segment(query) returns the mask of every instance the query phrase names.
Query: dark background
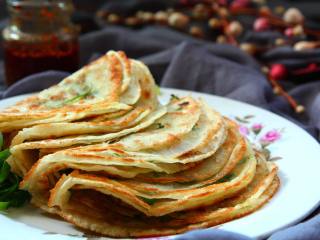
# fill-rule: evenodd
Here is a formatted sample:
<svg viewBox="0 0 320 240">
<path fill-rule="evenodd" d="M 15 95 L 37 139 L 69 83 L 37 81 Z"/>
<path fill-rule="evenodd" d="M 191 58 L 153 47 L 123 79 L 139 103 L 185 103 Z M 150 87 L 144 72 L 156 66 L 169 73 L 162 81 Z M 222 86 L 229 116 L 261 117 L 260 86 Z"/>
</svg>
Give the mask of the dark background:
<svg viewBox="0 0 320 240">
<path fill-rule="evenodd" d="M 75 22 L 82 24 L 82 33 L 94 30 L 99 28 L 95 23 L 94 17 L 94 13 L 105 4 L 109 2 L 115 2 L 120 5 L 135 5 L 135 8 L 139 7 L 139 5 L 143 8 L 150 8 L 150 6 L 158 6 L 154 4 L 158 0 L 74 0 L 76 11 L 73 18 Z M 281 5 L 285 7 L 294 6 L 300 9 L 308 19 L 308 24 L 320 28 L 320 0 L 266 0 L 267 4 L 271 6 L 276 6 Z M 6 4 L 6 0 L 0 0 L 0 29 L 6 24 L 5 20 L 7 17 Z M 166 2 L 172 2 L 175 0 L 169 0 Z M 137 2 L 140 2 L 141 4 L 136 5 Z"/>
</svg>

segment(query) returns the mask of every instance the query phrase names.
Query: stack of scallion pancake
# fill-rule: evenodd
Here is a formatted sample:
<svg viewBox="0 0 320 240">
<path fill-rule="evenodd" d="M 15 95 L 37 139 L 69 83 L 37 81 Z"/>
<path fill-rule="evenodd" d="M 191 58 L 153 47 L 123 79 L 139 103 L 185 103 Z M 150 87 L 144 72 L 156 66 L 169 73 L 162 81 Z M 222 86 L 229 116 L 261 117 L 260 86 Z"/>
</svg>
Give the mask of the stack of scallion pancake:
<svg viewBox="0 0 320 240">
<path fill-rule="evenodd" d="M 0 131 L 7 133 L 11 140 L 10 147 L 11 155 L 8 161 L 13 171 L 24 178 L 19 187 L 30 192 L 33 204 L 50 213 L 56 214 L 82 228 L 112 237 L 141 237 L 177 234 L 193 229 L 210 227 L 248 214 L 258 209 L 272 197 L 279 185 L 276 165 L 266 161 L 264 155 L 254 149 L 248 140 L 239 133 L 237 124 L 214 110 L 201 100 L 190 97 L 172 97 L 168 104 L 162 106 L 157 99 L 158 90 L 148 68 L 141 62 L 129 58 L 122 52 L 110 51 L 102 57 L 79 70 L 59 83 L 0 112 Z"/>
</svg>

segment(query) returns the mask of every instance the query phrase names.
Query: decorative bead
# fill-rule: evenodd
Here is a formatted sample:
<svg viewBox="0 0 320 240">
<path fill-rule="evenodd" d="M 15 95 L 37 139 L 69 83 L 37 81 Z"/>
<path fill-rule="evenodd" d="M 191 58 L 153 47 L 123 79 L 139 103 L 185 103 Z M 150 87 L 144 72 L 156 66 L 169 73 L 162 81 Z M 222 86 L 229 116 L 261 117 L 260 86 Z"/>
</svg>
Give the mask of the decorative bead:
<svg viewBox="0 0 320 240">
<path fill-rule="evenodd" d="M 270 23 L 268 19 L 264 17 L 259 17 L 261 18 L 256 19 L 254 23 L 254 30 L 257 31 L 264 31 L 269 29 L 270 27 Z"/>
<path fill-rule="evenodd" d="M 223 35 L 219 35 L 216 40 L 217 43 L 226 43 L 227 41 L 226 37 Z"/>
<path fill-rule="evenodd" d="M 162 24 L 167 24 L 168 22 L 168 18 L 169 16 L 167 12 L 161 11 L 159 11 L 155 13 L 154 18 L 157 23 Z"/>
<path fill-rule="evenodd" d="M 285 78 L 287 74 L 287 70 L 285 66 L 282 64 L 275 64 L 271 66 L 271 70 L 270 70 L 269 74 L 271 78 L 271 79 L 276 80 L 280 80 Z"/>
<path fill-rule="evenodd" d="M 307 68 L 307 70 L 310 70 L 308 71 L 313 72 L 319 70 L 319 68 L 316 63 L 310 63 Z"/>
<path fill-rule="evenodd" d="M 192 36 L 200 38 L 204 38 L 205 35 L 203 29 L 201 27 L 197 26 L 192 26 L 189 31 L 189 32 Z"/>
<path fill-rule="evenodd" d="M 278 46 L 284 46 L 286 43 L 285 39 L 281 38 L 277 38 L 275 41 L 275 45 Z"/>
<path fill-rule="evenodd" d="M 261 69 L 261 70 L 264 74 L 268 74 L 270 70 L 267 66 L 263 66 Z"/>
<path fill-rule="evenodd" d="M 226 34 L 236 37 L 241 35 L 243 31 L 243 28 L 241 24 L 239 24 L 241 23 L 237 21 L 233 21 L 231 22 L 230 22 L 225 31 L 226 33 Z"/>
<path fill-rule="evenodd" d="M 248 0 L 235 0 L 231 3 L 230 8 L 234 10 L 236 9 L 248 7 L 250 5 L 250 1 Z"/>
<path fill-rule="evenodd" d="M 175 12 L 176 13 L 172 13 L 169 17 L 168 22 L 170 26 L 180 29 L 184 29 L 189 23 L 189 17 L 181 13 Z"/>
<path fill-rule="evenodd" d="M 220 20 L 216 18 L 211 18 L 208 22 L 209 27 L 212 29 L 218 29 L 222 27 L 222 24 Z"/>
<path fill-rule="evenodd" d="M 279 92 L 281 92 L 279 87 L 275 86 L 273 89 L 273 93 L 277 95 L 281 93 Z"/>
<path fill-rule="evenodd" d="M 294 48 L 293 46 L 294 50 L 299 51 L 301 51 L 309 49 L 314 49 L 314 43 L 312 42 L 305 41 L 302 41 L 295 43 Z"/>
<path fill-rule="evenodd" d="M 303 113 L 305 110 L 304 106 L 300 105 L 299 105 L 295 108 L 295 112 L 298 113 Z"/>
<path fill-rule="evenodd" d="M 272 12 L 270 8 L 266 6 L 262 6 L 261 8 L 260 6 L 259 12 L 261 16 L 269 16 L 273 13 Z"/>
<path fill-rule="evenodd" d="M 149 12 L 140 12 L 140 15 L 139 13 L 138 18 L 144 23 L 148 23 L 153 21 L 154 20 L 154 16 L 153 13 Z"/>
<path fill-rule="evenodd" d="M 304 17 L 302 13 L 301 13 L 299 9 L 295 8 L 289 8 L 284 14 L 283 19 L 286 23 L 294 25 L 298 24 L 302 24 L 304 21 Z"/>
<path fill-rule="evenodd" d="M 228 18 L 229 16 L 229 12 L 226 8 L 222 7 L 223 8 L 219 8 L 218 11 L 218 15 L 222 18 Z"/>
<path fill-rule="evenodd" d="M 209 8 L 206 5 L 202 4 L 196 4 L 192 11 L 192 14 L 195 19 L 199 20 L 203 20 L 209 18 L 211 12 Z"/>
<path fill-rule="evenodd" d="M 293 28 L 289 27 L 290 28 L 285 29 L 284 34 L 288 37 L 290 38 L 294 36 L 294 33 Z"/>
<path fill-rule="evenodd" d="M 276 6 L 275 10 L 274 10 L 276 14 L 280 15 L 284 13 L 285 12 L 285 8 L 282 6 Z"/>
<path fill-rule="evenodd" d="M 304 34 L 304 30 L 302 26 L 303 25 L 295 25 L 297 26 L 293 27 L 293 34 L 296 36 L 300 36 Z"/>
<path fill-rule="evenodd" d="M 136 26 L 140 24 L 140 20 L 136 17 L 129 17 L 125 19 L 125 24 L 128 26 Z"/>
<path fill-rule="evenodd" d="M 250 43 L 243 43 L 241 44 L 240 45 L 240 49 L 241 49 L 247 53 L 251 55 L 253 55 L 257 52 L 257 48 L 254 44 Z"/>
<path fill-rule="evenodd" d="M 109 14 L 107 18 L 107 21 L 112 24 L 116 24 L 120 23 L 121 20 L 119 15 L 112 13 L 113 14 Z"/>
</svg>

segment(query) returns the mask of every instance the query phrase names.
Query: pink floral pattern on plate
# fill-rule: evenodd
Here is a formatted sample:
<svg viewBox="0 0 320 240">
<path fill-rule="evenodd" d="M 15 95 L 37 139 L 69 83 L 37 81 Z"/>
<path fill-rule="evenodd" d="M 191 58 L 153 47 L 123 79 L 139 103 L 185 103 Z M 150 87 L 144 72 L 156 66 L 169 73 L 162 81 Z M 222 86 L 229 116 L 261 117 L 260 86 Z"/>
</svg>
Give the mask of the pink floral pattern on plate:
<svg viewBox="0 0 320 240">
<path fill-rule="evenodd" d="M 266 126 L 259 122 L 253 122 L 255 115 L 247 115 L 242 117 L 237 116 L 233 118 L 235 119 L 239 125 L 239 132 L 244 136 L 249 139 L 249 141 L 253 143 L 254 147 L 264 153 L 268 161 L 273 161 L 281 159 L 281 157 L 275 156 L 271 156 L 271 153 L 269 149 L 270 146 L 281 139 L 284 133 L 284 129 L 273 129 L 267 130 Z"/>
</svg>

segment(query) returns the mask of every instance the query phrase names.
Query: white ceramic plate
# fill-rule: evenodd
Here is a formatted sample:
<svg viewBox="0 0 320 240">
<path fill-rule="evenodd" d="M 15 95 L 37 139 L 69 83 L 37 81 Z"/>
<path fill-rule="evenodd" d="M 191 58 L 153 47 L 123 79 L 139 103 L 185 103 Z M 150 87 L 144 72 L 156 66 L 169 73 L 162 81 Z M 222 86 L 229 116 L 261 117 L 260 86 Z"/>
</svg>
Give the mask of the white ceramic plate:
<svg viewBox="0 0 320 240">
<path fill-rule="evenodd" d="M 320 191 L 316 191 L 319 187 L 320 177 L 319 171 L 320 167 L 320 146 L 309 134 L 291 122 L 270 112 L 247 104 L 224 98 L 210 95 L 186 91 L 171 89 L 162 89 L 160 98 L 163 103 L 169 100 L 171 93 L 180 96 L 191 95 L 195 97 L 201 97 L 213 107 L 225 115 L 238 120 L 243 125 L 242 130 L 253 141 L 259 145 L 259 140 L 264 137 L 272 143 L 267 147 L 271 153 L 271 158 L 275 158 L 282 157 L 276 161 L 280 170 L 281 187 L 272 200 L 261 209 L 248 216 L 224 224 L 219 226 L 220 229 L 232 231 L 256 238 L 262 238 L 267 236 L 279 229 L 295 223 L 302 219 L 315 209 L 320 204 Z M 6 215 L 0 215 L 0 239 L 20 240 L 49 239 L 80 239 L 87 238 L 79 229 L 75 228 L 70 224 L 59 219 L 53 218 L 30 206 L 19 209 L 11 209 Z M 0 109 L 13 104 L 19 100 L 23 99 L 26 95 L 7 99 L 0 101 Z M 263 125 L 262 131 L 257 135 L 250 129 L 255 122 Z"/>
</svg>

